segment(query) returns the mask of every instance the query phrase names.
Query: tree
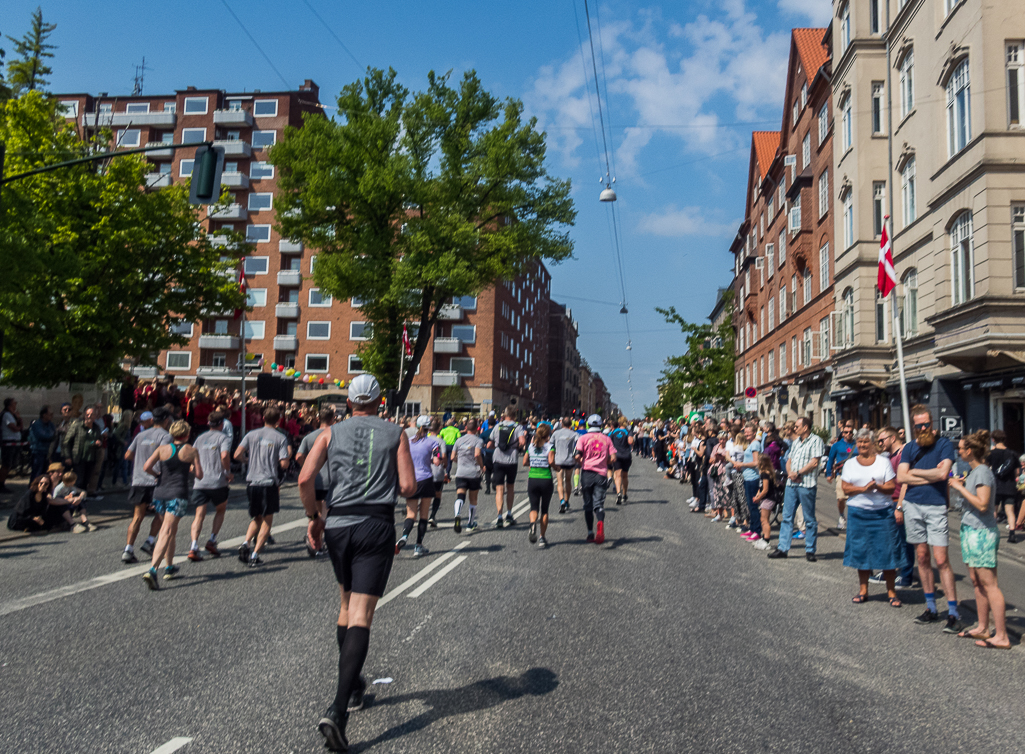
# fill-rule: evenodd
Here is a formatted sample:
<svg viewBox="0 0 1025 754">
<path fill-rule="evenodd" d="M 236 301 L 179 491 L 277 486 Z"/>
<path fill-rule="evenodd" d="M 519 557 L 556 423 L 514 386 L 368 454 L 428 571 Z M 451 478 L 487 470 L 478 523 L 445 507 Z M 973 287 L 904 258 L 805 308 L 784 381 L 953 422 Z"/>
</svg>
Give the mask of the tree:
<svg viewBox="0 0 1025 754">
<path fill-rule="evenodd" d="M 656 309 L 668 322 L 678 324 L 686 337 L 687 349 L 685 354 L 668 358 L 659 383 L 659 401 L 646 409 L 650 414 L 661 418 L 674 417 L 683 414 L 685 404 L 699 405 L 710 403 L 721 407 L 729 404 L 734 394 L 734 367 L 735 353 L 732 320 L 732 292 L 725 292 L 725 319 L 717 329 L 709 323 L 695 324 L 686 321 L 673 307 Z"/>
<path fill-rule="evenodd" d="M 462 387 L 455 385 L 450 385 L 444 389 L 439 397 L 439 404 L 442 409 L 449 410 L 460 407 L 467 403 L 467 397 Z"/>
<path fill-rule="evenodd" d="M 120 376 L 124 357 L 152 365 L 158 351 L 188 340 L 169 331 L 172 326 L 245 305 L 232 272 L 244 252 L 243 243 L 214 247 L 199 224 L 197 210 L 188 203 L 188 186 L 180 185 L 153 191 L 145 188 L 148 165 L 139 155 L 113 158 L 104 166 L 89 164 L 58 169 L 3 185 L 0 197 L 0 246 L 4 251 L 4 270 L 0 280 L 0 330 L 3 334 L 3 378 L 6 383 L 28 387 L 49 386 L 66 381 L 92 382 Z M 58 103 L 34 91 L 0 104 L 0 140 L 7 145 L 7 177 L 42 166 L 89 155 L 90 149 L 57 112 Z"/>
<path fill-rule="evenodd" d="M 443 306 L 455 296 L 470 296 L 527 271 L 536 260 L 560 261 L 572 255 L 572 244 L 564 227 L 575 221 L 569 182 L 550 177 L 545 168 L 545 135 L 537 131 L 535 118 L 524 123 L 522 103 L 512 99 L 502 102 L 484 90 L 475 72 L 465 73 L 457 88 L 449 84 L 449 75 L 428 74 L 428 88 L 412 95 L 396 81 L 396 72 L 368 69 L 366 77 L 345 87 L 339 97 L 339 120 L 308 115 L 302 129 L 287 128 L 283 140 L 271 150 L 270 161 L 280 168 L 278 212 L 281 233 L 320 251 L 314 277 L 320 287 L 338 299 L 360 298 L 363 317 L 373 325 L 373 337 L 361 345 L 362 364 L 387 388 L 397 384 L 401 332 L 405 323 L 414 322 L 415 343 L 395 399 L 402 404 Z"/>
<path fill-rule="evenodd" d="M 14 43 L 14 51 L 20 58 L 8 62 L 8 84 L 16 95 L 42 88 L 50 84 L 46 77 L 52 74 L 52 69 L 45 64 L 44 59 L 53 57 L 51 50 L 56 49 L 55 45 L 50 44 L 46 41 L 56 28 L 56 24 L 44 23 L 40 6 L 32 15 L 31 29 L 20 40 L 9 36 L 7 38 Z"/>
</svg>

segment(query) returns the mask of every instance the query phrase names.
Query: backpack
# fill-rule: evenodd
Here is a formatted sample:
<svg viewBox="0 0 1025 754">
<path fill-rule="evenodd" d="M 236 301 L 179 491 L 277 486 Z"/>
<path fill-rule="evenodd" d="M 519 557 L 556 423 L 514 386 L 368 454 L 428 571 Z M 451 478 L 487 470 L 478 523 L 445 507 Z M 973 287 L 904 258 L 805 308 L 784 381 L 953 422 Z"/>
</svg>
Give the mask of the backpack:
<svg viewBox="0 0 1025 754">
<path fill-rule="evenodd" d="M 502 425 L 497 426 L 497 440 L 496 444 L 499 450 L 504 453 L 509 451 L 513 436 L 517 428 L 515 424 Z"/>
</svg>

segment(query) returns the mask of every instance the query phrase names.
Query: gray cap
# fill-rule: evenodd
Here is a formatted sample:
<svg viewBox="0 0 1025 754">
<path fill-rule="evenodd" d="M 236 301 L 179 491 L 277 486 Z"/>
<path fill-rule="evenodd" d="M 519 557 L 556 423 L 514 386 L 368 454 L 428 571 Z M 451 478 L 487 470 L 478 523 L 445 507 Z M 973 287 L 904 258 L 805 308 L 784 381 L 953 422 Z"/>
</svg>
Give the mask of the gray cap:
<svg viewBox="0 0 1025 754">
<path fill-rule="evenodd" d="M 348 389 L 348 396 L 349 400 L 356 404 L 366 405 L 372 403 L 378 399 L 380 395 L 380 387 L 375 377 L 369 374 L 361 374 L 354 378 L 350 383 Z"/>
<path fill-rule="evenodd" d="M 586 423 L 587 427 L 592 428 L 598 428 L 600 429 L 602 422 L 601 416 L 597 414 L 592 414 L 587 418 Z"/>
</svg>

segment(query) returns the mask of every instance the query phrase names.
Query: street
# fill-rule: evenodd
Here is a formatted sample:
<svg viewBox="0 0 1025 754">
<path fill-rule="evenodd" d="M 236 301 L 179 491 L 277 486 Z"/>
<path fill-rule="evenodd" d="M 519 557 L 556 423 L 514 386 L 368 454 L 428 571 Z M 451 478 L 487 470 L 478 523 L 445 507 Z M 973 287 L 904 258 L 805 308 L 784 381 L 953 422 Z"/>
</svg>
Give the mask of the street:
<svg viewBox="0 0 1025 754">
<path fill-rule="evenodd" d="M 580 497 L 566 516 L 553 512 L 547 551 L 528 543 L 522 474 L 515 530 L 490 530 L 494 497 L 481 495 L 481 529 L 469 536 L 451 532 L 453 485 L 447 485 L 439 529 L 428 532 L 426 558 L 398 555 L 374 624 L 365 674 L 371 685 L 366 709 L 352 714 L 348 728 L 352 751 L 467 751 L 850 752 L 1021 751 L 1019 720 L 1025 689 L 1021 667 L 1025 569 L 1018 560 L 1000 560 L 1014 647 L 1010 652 L 987 651 L 911 619 L 921 611 L 921 590 L 905 590 L 903 609 L 890 609 L 879 585 L 866 605 L 851 605 L 857 576 L 841 566 L 843 537 L 823 530 L 817 564 L 806 563 L 797 542 L 789 560 L 771 561 L 719 524 L 687 511 L 690 486 L 663 479 L 649 462 L 636 459 L 629 505 L 608 507 L 606 545 L 585 544 Z M 223 558 L 197 564 L 181 559 L 181 577 L 154 594 L 142 584 L 142 565 L 124 568 L 119 561 L 127 521 L 114 521 L 92 535 L 59 534 L 0 542 L 0 714 L 0 750 L 11 752 L 217 752 L 313 752 L 323 750 L 316 723 L 335 692 L 338 591 L 327 557 L 309 560 L 300 541 L 306 524 L 294 486 L 283 489 L 283 506 L 263 568 L 245 569 L 228 549 Z M 223 531 L 226 546 L 244 531 L 244 490 L 237 488 Z M 952 548 L 960 598 L 969 610 L 975 602 L 958 553 Z M 837 513 L 824 483 L 818 501 L 826 527 Z M 187 517 L 179 530 L 178 552 L 187 550 Z"/>
</svg>

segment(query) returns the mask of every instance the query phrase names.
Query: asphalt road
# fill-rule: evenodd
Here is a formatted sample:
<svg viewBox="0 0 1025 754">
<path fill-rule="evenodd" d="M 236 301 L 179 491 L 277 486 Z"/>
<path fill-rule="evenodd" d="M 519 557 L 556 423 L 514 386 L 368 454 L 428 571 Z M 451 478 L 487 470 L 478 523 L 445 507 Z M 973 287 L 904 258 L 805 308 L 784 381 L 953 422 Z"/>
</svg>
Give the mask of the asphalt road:
<svg viewBox="0 0 1025 754">
<path fill-rule="evenodd" d="M 606 545 L 586 544 L 579 497 L 568 515 L 553 514 L 547 551 L 530 546 L 523 512 L 515 529 L 455 535 L 448 526 L 453 490 L 446 491 L 441 528 L 428 533 L 426 558 L 398 557 L 389 583 L 390 597 L 377 613 L 365 672 L 369 680 L 394 679 L 372 687 L 372 703 L 349 720 L 353 751 L 459 752 L 851 752 L 1022 751 L 1020 720 L 1025 689 L 1022 646 L 1007 652 L 979 650 L 971 643 L 913 623 L 922 595 L 909 589 L 904 609 L 892 609 L 881 599 L 852 606 L 857 576 L 841 565 L 843 538 L 827 532 L 820 540 L 819 562 L 770 560 L 720 525 L 688 512 L 683 488 L 637 460 L 629 505 L 608 510 Z M 337 588 L 327 559 L 309 560 L 300 543 L 304 520 L 292 487 L 264 568 L 249 570 L 232 557 L 182 564 L 182 577 L 155 594 L 119 562 L 126 521 L 90 534 L 37 536 L 0 545 L 0 752 L 214 753 L 322 751 L 315 723 L 334 694 L 337 657 L 333 625 L 337 612 Z M 1011 561 L 1000 572 L 1010 603 L 1025 604 L 1025 568 Z M 237 496 L 223 531 L 225 538 L 241 534 L 247 518 Z M 962 579 L 960 597 L 972 607 L 971 585 Z M 482 518 L 487 521 L 494 497 L 482 497 Z M 1020 633 L 1025 624 L 1015 608 L 1010 622 Z M 832 499 L 820 504 L 828 524 Z"/>
</svg>

